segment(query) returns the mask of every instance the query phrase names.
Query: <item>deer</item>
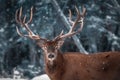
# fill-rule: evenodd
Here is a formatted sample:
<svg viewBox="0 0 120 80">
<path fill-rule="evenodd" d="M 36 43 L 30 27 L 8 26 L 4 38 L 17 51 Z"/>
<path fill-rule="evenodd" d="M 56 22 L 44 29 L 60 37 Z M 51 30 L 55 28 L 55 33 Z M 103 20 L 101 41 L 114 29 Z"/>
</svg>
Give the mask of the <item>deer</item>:
<svg viewBox="0 0 120 80">
<path fill-rule="evenodd" d="M 63 52 L 60 50 L 65 40 L 66 39 L 75 35 L 81 32 L 82 28 L 83 28 L 85 15 L 86 11 L 86 9 L 84 6 L 82 10 L 83 10 L 81 14 L 79 10 L 76 6 L 75 8 L 77 15 L 76 19 L 74 20 L 72 20 L 72 12 L 73 11 L 69 10 L 69 19 L 68 19 L 71 25 L 71 27 L 68 32 L 68 33 L 64 34 L 63 29 L 60 34 L 53 39 L 51 40 L 49 40 L 45 38 L 40 37 L 38 34 L 33 33 L 33 32 L 29 27 L 29 23 L 31 23 L 33 14 L 33 6 L 30 11 L 30 17 L 28 21 L 26 21 L 26 17 L 25 15 L 22 19 L 22 8 L 16 10 L 15 18 L 17 23 L 23 27 L 24 27 L 27 33 L 28 34 L 23 34 L 16 25 L 16 30 L 18 34 L 22 37 L 26 37 L 31 39 L 35 41 L 38 46 L 43 50 L 45 63 L 45 70 L 47 74 L 50 78 L 52 80 L 120 80 L 120 52 L 118 51 L 101 52 L 92 54 L 84 54 L 80 52 Z M 76 25 L 77 27 L 79 24 L 79 26 L 76 30 Z"/>
</svg>

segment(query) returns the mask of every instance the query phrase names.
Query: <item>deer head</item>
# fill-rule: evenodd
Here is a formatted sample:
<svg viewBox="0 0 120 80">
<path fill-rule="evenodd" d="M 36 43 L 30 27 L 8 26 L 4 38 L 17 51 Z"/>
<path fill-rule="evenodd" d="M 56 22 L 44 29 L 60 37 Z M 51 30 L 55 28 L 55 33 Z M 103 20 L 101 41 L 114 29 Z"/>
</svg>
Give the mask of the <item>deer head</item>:
<svg viewBox="0 0 120 80">
<path fill-rule="evenodd" d="M 60 48 L 63 44 L 65 39 L 74 35 L 78 33 L 82 30 L 83 26 L 84 17 L 86 10 L 87 9 L 83 8 L 83 12 L 81 15 L 80 13 L 78 9 L 78 8 L 75 7 L 77 14 L 77 19 L 74 21 L 72 21 L 72 13 L 70 9 L 69 12 L 69 21 L 71 25 L 71 27 L 68 33 L 64 34 L 63 35 L 63 31 L 61 31 L 60 35 L 59 35 L 52 40 L 48 40 L 43 38 L 38 35 L 34 34 L 29 27 L 28 24 L 31 23 L 33 15 L 33 6 L 31 9 L 30 13 L 30 17 L 28 21 L 26 21 L 26 14 L 22 20 L 21 16 L 22 18 L 22 7 L 18 10 L 16 10 L 16 17 L 15 15 L 16 22 L 24 27 L 28 33 L 27 35 L 22 34 L 19 30 L 17 26 L 16 28 L 17 32 L 20 36 L 25 37 L 27 37 L 31 39 L 36 40 L 37 44 L 42 48 L 45 54 L 48 59 L 48 60 L 52 61 L 56 59 L 58 54 L 58 52 Z M 81 24 L 80 25 L 79 29 L 75 31 L 75 28 L 77 24 Z"/>
</svg>

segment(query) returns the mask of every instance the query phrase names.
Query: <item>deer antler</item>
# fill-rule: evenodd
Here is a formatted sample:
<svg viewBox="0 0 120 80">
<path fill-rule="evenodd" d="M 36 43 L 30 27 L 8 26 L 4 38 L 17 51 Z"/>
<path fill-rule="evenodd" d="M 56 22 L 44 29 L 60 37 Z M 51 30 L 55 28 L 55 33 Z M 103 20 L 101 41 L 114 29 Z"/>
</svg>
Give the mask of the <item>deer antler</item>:
<svg viewBox="0 0 120 80">
<path fill-rule="evenodd" d="M 72 21 L 72 13 L 70 9 L 69 12 L 69 21 L 72 27 L 70 28 L 69 32 L 63 35 L 63 30 L 57 38 L 62 39 L 68 37 L 70 37 L 78 33 L 82 30 L 83 26 L 84 16 L 86 12 L 86 8 L 83 7 L 83 13 L 81 15 L 77 7 L 75 7 L 77 14 L 77 19 L 74 21 Z M 76 31 L 74 31 L 75 28 L 78 23 L 80 24 L 80 28 Z"/>
<path fill-rule="evenodd" d="M 23 19 L 23 21 L 21 17 L 22 15 L 22 8 L 21 6 L 20 10 L 16 10 L 16 13 L 15 18 L 16 22 L 24 27 L 28 33 L 28 35 L 25 35 L 20 32 L 17 26 L 16 28 L 17 32 L 20 36 L 32 38 L 31 39 L 39 40 L 37 39 L 46 40 L 42 38 L 41 39 L 39 35 L 35 35 L 31 30 L 28 25 L 30 23 L 31 23 L 33 15 L 33 7 L 31 7 L 30 16 L 29 20 L 26 22 L 26 14 Z"/>
</svg>

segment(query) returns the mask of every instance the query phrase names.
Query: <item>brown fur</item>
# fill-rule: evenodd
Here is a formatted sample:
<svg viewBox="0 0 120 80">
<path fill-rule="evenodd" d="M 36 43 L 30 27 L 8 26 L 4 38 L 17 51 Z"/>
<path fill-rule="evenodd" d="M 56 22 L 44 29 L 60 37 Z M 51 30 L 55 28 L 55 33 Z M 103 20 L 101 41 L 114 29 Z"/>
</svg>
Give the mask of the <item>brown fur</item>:
<svg viewBox="0 0 120 80">
<path fill-rule="evenodd" d="M 46 59 L 45 61 L 46 65 L 46 72 L 51 79 L 52 80 L 120 80 L 120 52 L 107 52 L 95 54 L 85 55 L 87 54 L 73 53 L 65 53 L 63 54 L 59 52 L 58 54 L 59 54 L 57 58 L 54 62 L 54 65 L 49 65 L 49 61 L 48 63 Z"/>
</svg>

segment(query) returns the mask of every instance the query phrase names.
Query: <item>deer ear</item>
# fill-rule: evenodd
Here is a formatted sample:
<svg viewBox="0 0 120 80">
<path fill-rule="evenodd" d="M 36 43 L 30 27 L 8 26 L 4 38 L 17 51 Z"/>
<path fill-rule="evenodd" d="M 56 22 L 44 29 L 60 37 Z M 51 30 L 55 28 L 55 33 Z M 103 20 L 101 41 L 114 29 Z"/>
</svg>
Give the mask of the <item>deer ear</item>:
<svg viewBox="0 0 120 80">
<path fill-rule="evenodd" d="M 59 40 L 56 47 L 58 49 L 63 45 L 64 41 L 65 40 Z"/>
</svg>

